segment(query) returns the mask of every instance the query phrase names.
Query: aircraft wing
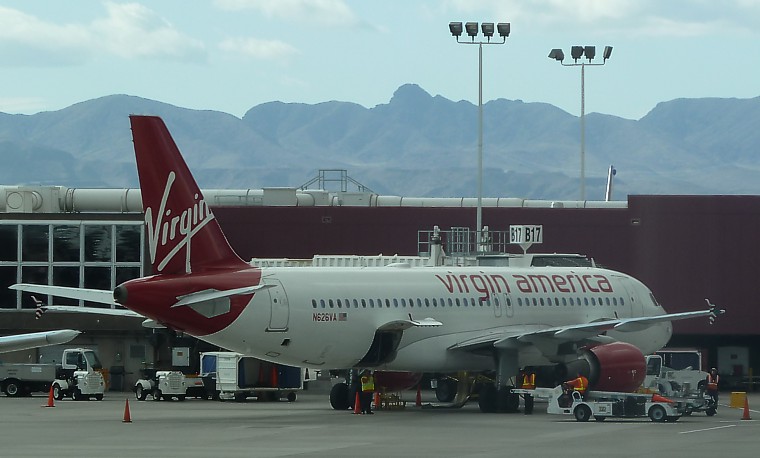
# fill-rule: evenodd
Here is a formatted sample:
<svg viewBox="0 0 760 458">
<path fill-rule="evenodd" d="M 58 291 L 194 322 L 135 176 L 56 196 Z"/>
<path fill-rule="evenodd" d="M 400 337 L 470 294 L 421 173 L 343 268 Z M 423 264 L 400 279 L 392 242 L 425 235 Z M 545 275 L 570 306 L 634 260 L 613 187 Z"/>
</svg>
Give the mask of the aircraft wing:
<svg viewBox="0 0 760 458">
<path fill-rule="evenodd" d="M 593 322 L 559 326 L 527 326 L 502 328 L 487 334 L 462 341 L 449 347 L 450 350 L 476 350 L 491 346 L 499 348 L 515 348 L 523 344 L 533 344 L 543 341 L 550 340 L 558 343 L 574 341 L 579 342 L 590 340 L 611 339 L 602 333 L 613 330 L 624 332 L 639 331 L 657 323 L 708 316 L 711 324 L 717 316 L 723 314 L 726 310 L 718 310 L 708 301 L 709 309 L 705 310 L 667 314 L 656 316 L 601 320 Z"/>
<path fill-rule="evenodd" d="M 0 353 L 37 348 L 38 347 L 61 344 L 66 343 L 70 341 L 80 334 L 80 331 L 66 329 L 60 330 L 39 332 L 0 337 Z"/>
</svg>

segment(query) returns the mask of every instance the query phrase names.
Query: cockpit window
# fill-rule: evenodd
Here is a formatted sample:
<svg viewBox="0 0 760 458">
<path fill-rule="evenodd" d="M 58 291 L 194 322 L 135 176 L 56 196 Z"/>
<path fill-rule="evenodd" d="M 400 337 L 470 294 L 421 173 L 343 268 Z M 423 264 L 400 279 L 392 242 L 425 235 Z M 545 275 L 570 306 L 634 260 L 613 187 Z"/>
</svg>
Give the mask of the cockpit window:
<svg viewBox="0 0 760 458">
<path fill-rule="evenodd" d="M 649 292 L 650 298 L 653 304 L 658 307 L 662 307 L 661 306 L 658 302 L 653 294 L 654 293 Z"/>
</svg>

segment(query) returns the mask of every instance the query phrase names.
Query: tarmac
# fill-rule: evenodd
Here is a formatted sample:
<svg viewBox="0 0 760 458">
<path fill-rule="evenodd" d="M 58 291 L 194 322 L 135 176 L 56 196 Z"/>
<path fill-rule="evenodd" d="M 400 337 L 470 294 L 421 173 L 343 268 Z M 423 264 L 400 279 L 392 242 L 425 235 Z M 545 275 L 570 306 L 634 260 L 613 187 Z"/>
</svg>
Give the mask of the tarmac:
<svg viewBox="0 0 760 458">
<path fill-rule="evenodd" d="M 743 420 L 744 410 L 727 407 L 731 393 L 721 393 L 721 405 L 716 416 L 695 413 L 676 422 L 654 423 L 647 418 L 578 422 L 571 416 L 546 415 L 545 404 L 536 401 L 534 414 L 483 414 L 474 402 L 460 409 L 415 407 L 415 392 L 402 393 L 407 405 L 402 409 L 377 411 L 371 416 L 330 409 L 327 386 L 299 392 L 297 401 L 262 402 L 252 399 L 242 402 L 189 399 L 185 401 L 137 401 L 131 393 L 107 392 L 104 401 L 55 400 L 55 407 L 45 407 L 49 399 L 44 395 L 20 398 L 0 397 L 0 434 L 3 439 L 0 453 L 2 457 L 219 457 L 429 457 L 498 457 L 508 456 L 615 457 L 667 456 L 678 457 L 757 456 L 760 448 L 760 393 L 748 393 L 751 420 Z M 433 393 L 422 391 L 423 404 L 434 401 Z"/>
</svg>

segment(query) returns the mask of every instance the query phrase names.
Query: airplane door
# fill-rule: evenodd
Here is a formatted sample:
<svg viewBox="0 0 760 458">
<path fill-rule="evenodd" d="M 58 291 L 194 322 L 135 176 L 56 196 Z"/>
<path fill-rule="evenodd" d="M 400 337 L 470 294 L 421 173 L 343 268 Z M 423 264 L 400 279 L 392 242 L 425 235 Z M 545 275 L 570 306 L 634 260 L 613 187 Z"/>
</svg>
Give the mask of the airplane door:
<svg viewBox="0 0 760 458">
<path fill-rule="evenodd" d="M 276 285 L 267 289 L 270 297 L 270 304 L 271 308 L 270 321 L 267 331 L 274 332 L 282 332 L 287 331 L 289 318 L 289 305 L 287 296 L 280 281 L 268 278 L 267 283 Z"/>
<path fill-rule="evenodd" d="M 502 315 L 502 303 L 503 299 L 500 294 L 496 294 L 490 297 L 486 300 L 490 301 L 493 306 L 494 312 L 496 317 L 501 317 Z"/>
</svg>

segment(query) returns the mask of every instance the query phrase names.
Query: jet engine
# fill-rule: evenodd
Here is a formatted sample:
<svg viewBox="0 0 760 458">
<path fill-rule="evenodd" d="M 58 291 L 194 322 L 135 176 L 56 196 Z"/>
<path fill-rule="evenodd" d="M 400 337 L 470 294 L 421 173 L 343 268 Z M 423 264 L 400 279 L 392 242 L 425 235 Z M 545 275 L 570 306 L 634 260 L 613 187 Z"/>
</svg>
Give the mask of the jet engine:
<svg viewBox="0 0 760 458">
<path fill-rule="evenodd" d="M 378 370 L 374 374 L 376 389 L 377 391 L 391 392 L 408 390 L 416 387 L 422 377 L 422 373 L 406 372 L 382 371 Z"/>
<path fill-rule="evenodd" d="M 579 359 L 567 365 L 567 378 L 573 378 L 578 372 L 588 377 L 591 389 L 603 391 L 632 392 L 640 387 L 646 374 L 646 364 L 644 356 L 638 348 L 631 344 L 623 342 L 615 342 L 613 343 L 600 345 L 583 350 Z"/>
</svg>

